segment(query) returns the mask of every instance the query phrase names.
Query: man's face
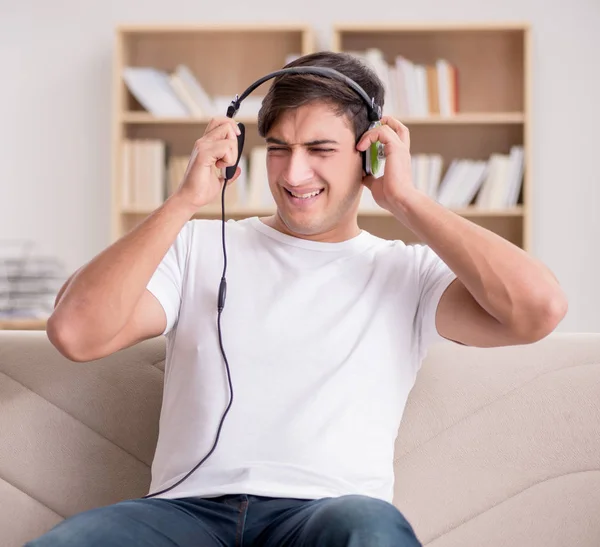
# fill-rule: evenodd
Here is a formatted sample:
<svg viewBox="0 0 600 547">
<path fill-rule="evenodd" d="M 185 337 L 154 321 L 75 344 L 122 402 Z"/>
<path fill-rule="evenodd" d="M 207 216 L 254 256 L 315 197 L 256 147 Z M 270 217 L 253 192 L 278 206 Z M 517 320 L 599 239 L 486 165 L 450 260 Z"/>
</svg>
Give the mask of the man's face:
<svg viewBox="0 0 600 547">
<path fill-rule="evenodd" d="M 267 223 L 287 234 L 319 241 L 342 241 L 358 234 L 357 214 L 362 188 L 362 170 L 360 154 L 355 147 L 355 138 L 350 123 L 345 116 L 337 116 L 329 105 L 322 103 L 312 103 L 281 114 L 266 136 L 267 144 L 267 166 L 269 185 L 278 209 L 277 214 Z"/>
</svg>

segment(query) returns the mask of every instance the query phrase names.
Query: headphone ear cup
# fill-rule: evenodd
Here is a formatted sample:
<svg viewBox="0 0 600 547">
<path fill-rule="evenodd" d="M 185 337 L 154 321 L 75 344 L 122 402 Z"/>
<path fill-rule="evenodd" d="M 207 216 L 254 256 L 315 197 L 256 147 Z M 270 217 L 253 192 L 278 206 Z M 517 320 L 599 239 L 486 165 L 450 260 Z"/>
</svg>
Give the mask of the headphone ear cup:
<svg viewBox="0 0 600 547">
<path fill-rule="evenodd" d="M 384 148 L 382 144 L 377 141 L 369 146 L 369 147 L 366 151 L 362 152 L 363 156 L 363 168 L 366 174 L 378 178 L 383 174 L 385 161 Z"/>
<path fill-rule="evenodd" d="M 370 173 L 373 177 L 378 178 L 383 175 L 385 161 L 384 146 L 378 141 L 370 146 L 368 150 Z"/>
<path fill-rule="evenodd" d="M 245 126 L 242 122 L 238 122 L 238 126 L 240 130 L 240 135 L 237 136 L 238 154 L 236 163 L 233 165 L 225 168 L 225 177 L 228 181 L 234 176 L 242 154 L 245 140 Z"/>
<path fill-rule="evenodd" d="M 372 143 L 366 151 L 362 152 L 363 158 L 363 169 L 367 176 L 368 175 L 378 178 L 383 174 L 383 168 L 385 161 L 384 147 L 378 140 L 374 143 Z M 381 124 L 382 123 L 378 121 L 372 123 L 369 128 L 369 130 Z"/>
</svg>

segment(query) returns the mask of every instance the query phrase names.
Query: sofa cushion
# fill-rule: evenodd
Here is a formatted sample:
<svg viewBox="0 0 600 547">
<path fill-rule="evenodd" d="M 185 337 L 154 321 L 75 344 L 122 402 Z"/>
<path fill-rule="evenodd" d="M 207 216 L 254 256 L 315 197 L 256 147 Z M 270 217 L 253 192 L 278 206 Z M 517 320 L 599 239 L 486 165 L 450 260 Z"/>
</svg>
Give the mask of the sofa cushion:
<svg viewBox="0 0 600 547">
<path fill-rule="evenodd" d="M 164 371 L 164 341 L 159 338 L 95 362 L 79 363 L 68 361 L 52 346 L 43 332 L 25 331 L 21 332 L 3 332 L 0 345 L 0 430 L 3 441 L 0 445 L 0 479 L 3 483 L 0 493 L 0 530 L 15 530 L 14 513 L 21 513 L 21 520 L 36 522 L 35 529 L 46 528 L 51 523 L 84 510 L 147 493 L 151 464 L 157 437 Z M 11 512 L 3 510 L 11 505 Z"/>
<path fill-rule="evenodd" d="M 481 545 L 589 545 L 600 544 L 600 522 L 593 513 L 600 511 L 598 488 L 600 477 L 600 334 L 562 334 L 558 333 L 536 344 L 492 349 L 472 348 L 445 343 L 432 349 L 409 399 L 396 443 L 396 478 L 394 502 L 403 510 L 425 543 L 440 547 L 475 545 L 474 540 L 484 531 L 498 540 L 482 540 Z"/>
<path fill-rule="evenodd" d="M 600 543 L 600 377 L 600 334 L 555 334 L 534 345 L 480 350 L 447 343 L 432 347 L 409 398 L 396 442 L 394 502 L 411 522 L 424 545 L 436 547 L 564 546 L 595 547 Z M 152 339 L 95 362 L 74 364 L 60 355 L 42 332 L 0 332 L 0 526 L 3 547 L 16 547 L 46 531 L 62 518 L 85 510 L 147 493 L 152 459 L 157 437 L 164 373 L 164 337 Z"/>
</svg>

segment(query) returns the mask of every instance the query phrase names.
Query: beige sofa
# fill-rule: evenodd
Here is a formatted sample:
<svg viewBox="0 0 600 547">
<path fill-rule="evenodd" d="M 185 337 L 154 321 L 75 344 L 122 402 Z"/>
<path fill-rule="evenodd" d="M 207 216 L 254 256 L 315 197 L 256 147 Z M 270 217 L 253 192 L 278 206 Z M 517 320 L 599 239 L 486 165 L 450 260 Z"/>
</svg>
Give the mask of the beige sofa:
<svg viewBox="0 0 600 547">
<path fill-rule="evenodd" d="M 423 366 L 412 394 L 397 439 L 395 504 L 406 514 L 424 545 L 435 547 L 599 547 L 600 535 L 600 334 L 555 334 L 535 345 L 481 350 L 446 343 L 433 348 Z M 84 364 L 67 361 L 48 342 L 44 332 L 0 332 L 0 546 L 13 547 L 41 534 L 65 517 L 90 508 L 145 494 L 156 439 L 163 376 L 164 338 L 153 339 L 99 361 Z"/>
</svg>

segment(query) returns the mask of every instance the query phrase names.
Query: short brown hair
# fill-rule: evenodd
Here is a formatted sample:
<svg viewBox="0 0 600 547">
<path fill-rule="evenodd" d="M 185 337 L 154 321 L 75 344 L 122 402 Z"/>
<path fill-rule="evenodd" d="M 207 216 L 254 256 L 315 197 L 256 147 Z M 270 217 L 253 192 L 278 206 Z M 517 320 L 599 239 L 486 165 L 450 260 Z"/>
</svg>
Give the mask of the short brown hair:
<svg viewBox="0 0 600 547">
<path fill-rule="evenodd" d="M 370 124 L 365 103 L 355 91 L 343 82 L 335 79 L 312 74 L 284 74 L 274 78 L 273 83 L 265 97 L 258 115 L 258 131 L 261 137 L 265 137 L 282 112 L 313 102 L 326 102 L 332 106 L 337 115 L 346 114 L 353 127 L 356 140 L 368 129 Z M 333 68 L 353 80 L 364 89 L 368 96 L 374 98 L 376 104 L 383 108 L 384 98 L 384 89 L 381 81 L 375 72 L 350 53 L 322 51 L 300 57 L 287 64 L 284 68 L 300 66 L 313 66 Z"/>
</svg>

